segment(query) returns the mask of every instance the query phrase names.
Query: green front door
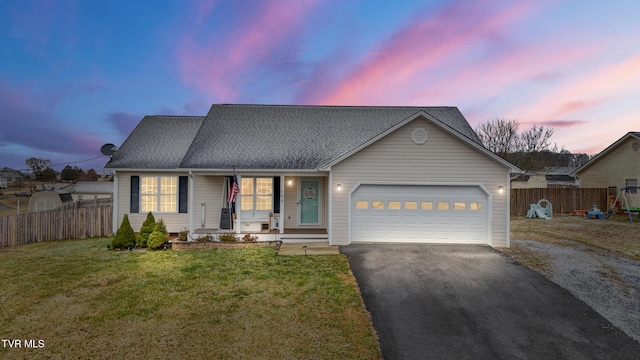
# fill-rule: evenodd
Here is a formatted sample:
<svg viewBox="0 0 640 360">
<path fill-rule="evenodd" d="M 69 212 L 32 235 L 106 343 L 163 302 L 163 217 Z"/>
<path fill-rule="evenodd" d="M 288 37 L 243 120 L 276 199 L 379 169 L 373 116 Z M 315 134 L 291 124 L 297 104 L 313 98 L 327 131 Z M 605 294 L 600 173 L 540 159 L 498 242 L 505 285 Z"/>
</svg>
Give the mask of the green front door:
<svg viewBox="0 0 640 360">
<path fill-rule="evenodd" d="M 300 192 L 300 223 L 309 225 L 314 224 L 319 224 L 319 180 L 301 180 Z"/>
</svg>

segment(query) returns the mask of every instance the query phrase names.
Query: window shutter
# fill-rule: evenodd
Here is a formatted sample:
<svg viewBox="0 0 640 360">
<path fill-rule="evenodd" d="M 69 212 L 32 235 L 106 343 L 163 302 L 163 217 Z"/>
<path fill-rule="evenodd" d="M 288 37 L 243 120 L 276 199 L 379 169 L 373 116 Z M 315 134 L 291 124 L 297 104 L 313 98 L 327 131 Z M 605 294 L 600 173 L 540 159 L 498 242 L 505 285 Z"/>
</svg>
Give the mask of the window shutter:
<svg viewBox="0 0 640 360">
<path fill-rule="evenodd" d="M 188 213 L 188 176 L 179 176 L 179 180 L 178 199 L 179 213 Z"/>
<path fill-rule="evenodd" d="M 131 176 L 131 180 L 130 203 L 130 213 L 139 213 L 140 197 L 140 176 Z"/>
<path fill-rule="evenodd" d="M 280 178 L 281 177 L 277 176 L 273 178 L 273 212 L 275 215 L 275 213 L 279 214 L 280 212 Z"/>
</svg>

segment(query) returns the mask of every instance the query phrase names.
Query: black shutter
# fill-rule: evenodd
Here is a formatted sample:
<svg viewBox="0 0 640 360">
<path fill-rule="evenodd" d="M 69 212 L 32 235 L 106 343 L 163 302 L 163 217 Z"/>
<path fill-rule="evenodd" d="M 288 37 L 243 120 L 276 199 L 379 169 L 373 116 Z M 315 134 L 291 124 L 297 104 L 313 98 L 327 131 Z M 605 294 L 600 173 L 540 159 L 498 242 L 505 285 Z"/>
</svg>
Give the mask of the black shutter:
<svg viewBox="0 0 640 360">
<path fill-rule="evenodd" d="M 130 203 L 130 213 L 139 213 L 140 195 L 140 176 L 131 176 L 131 180 Z"/>
<path fill-rule="evenodd" d="M 179 179 L 178 201 L 179 207 L 179 213 L 188 213 L 188 176 L 180 176 Z"/>
<path fill-rule="evenodd" d="M 280 177 L 278 176 L 279 177 L 274 177 L 273 182 L 273 209 L 274 209 L 273 213 L 275 214 L 275 213 L 279 214 L 280 212 Z"/>
</svg>

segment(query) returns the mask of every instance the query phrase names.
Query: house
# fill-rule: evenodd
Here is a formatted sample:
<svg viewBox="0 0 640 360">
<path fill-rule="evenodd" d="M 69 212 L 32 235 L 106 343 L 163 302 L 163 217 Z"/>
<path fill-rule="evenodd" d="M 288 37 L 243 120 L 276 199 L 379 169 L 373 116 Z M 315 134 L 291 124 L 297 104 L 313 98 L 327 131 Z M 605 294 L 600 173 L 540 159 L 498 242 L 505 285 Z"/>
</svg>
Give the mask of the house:
<svg viewBox="0 0 640 360">
<path fill-rule="evenodd" d="M 0 188 L 7 188 L 9 185 L 9 183 L 18 181 L 23 180 L 24 177 L 20 171 L 16 170 L 7 167 L 3 167 L 5 168 L 0 169 Z"/>
<path fill-rule="evenodd" d="M 207 117 L 145 116 L 105 166 L 114 174 L 114 232 L 126 213 L 134 229 L 139 228 L 150 210 L 165 222 L 170 233 L 187 227 L 193 234 L 229 231 L 257 234 L 260 240 L 283 240 L 325 239 L 334 246 L 360 242 L 413 242 L 486 244 L 498 247 L 509 246 L 509 200 L 510 174 L 521 170 L 486 149 L 459 110 L 454 107 L 408 107 L 229 105 L 212 105 Z M 228 196 L 235 175 L 239 189 L 234 205 L 229 209 Z"/>
<path fill-rule="evenodd" d="M 91 199 L 112 198 L 113 196 L 113 189 L 114 187 L 113 182 L 107 181 L 77 181 L 74 185 L 71 191 L 71 194 L 74 201 Z"/>
<path fill-rule="evenodd" d="M 515 179 L 511 181 L 511 187 L 515 189 L 522 188 L 564 188 L 577 187 L 577 185 L 575 177 L 571 175 L 578 167 L 545 167 L 543 170 L 539 171 L 528 172 L 521 174 Z"/>
<path fill-rule="evenodd" d="M 614 199 L 620 189 L 627 187 L 631 187 L 630 191 L 625 194 L 628 201 L 632 207 L 640 207 L 640 193 L 636 187 L 640 186 L 639 180 L 640 178 L 640 132 L 629 132 L 623 136 L 576 170 L 571 174 L 579 179 L 580 188 L 608 188 L 610 198 Z"/>
<path fill-rule="evenodd" d="M 28 212 L 35 212 L 55 209 L 56 208 L 66 203 L 73 201 L 70 193 L 66 191 L 62 190 L 44 190 L 42 191 L 38 191 L 32 194 L 29 200 Z"/>
</svg>

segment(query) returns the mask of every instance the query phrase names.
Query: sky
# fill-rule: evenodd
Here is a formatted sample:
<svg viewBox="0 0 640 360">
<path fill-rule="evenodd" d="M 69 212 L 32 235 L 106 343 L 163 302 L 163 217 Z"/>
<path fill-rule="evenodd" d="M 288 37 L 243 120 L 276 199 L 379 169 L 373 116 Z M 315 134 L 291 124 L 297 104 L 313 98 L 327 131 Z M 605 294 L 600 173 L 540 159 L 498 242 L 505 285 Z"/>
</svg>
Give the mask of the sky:
<svg viewBox="0 0 640 360">
<path fill-rule="evenodd" d="M 498 117 L 518 120 L 521 132 L 535 125 L 554 128 L 551 142 L 573 153 L 596 154 L 630 131 L 640 131 L 640 1 L 630 0 L 507 1 L 379 0 L 123 0 L 0 0 L 0 168 L 26 169 L 25 160 L 31 157 L 50 159 L 58 172 L 67 164 L 101 172 L 108 159 L 99 152 L 105 142 L 120 146 L 144 115 L 206 115 L 213 103 L 265 104 L 417 106 L 457 106 L 473 127 Z"/>
</svg>

